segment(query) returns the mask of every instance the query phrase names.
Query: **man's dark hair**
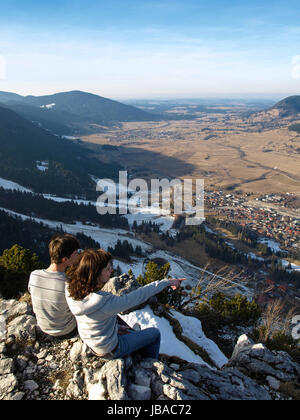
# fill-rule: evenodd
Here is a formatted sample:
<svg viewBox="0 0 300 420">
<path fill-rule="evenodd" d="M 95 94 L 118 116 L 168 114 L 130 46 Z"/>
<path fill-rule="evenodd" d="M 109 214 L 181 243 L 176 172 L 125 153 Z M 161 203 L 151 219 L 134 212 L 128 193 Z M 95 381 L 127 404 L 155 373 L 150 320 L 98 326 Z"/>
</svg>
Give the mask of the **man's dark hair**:
<svg viewBox="0 0 300 420">
<path fill-rule="evenodd" d="M 59 234 L 52 237 L 52 238 L 49 244 L 49 252 L 51 263 L 60 264 L 63 258 L 70 258 L 74 251 L 80 248 L 79 241 L 73 236 L 69 234 Z"/>
</svg>

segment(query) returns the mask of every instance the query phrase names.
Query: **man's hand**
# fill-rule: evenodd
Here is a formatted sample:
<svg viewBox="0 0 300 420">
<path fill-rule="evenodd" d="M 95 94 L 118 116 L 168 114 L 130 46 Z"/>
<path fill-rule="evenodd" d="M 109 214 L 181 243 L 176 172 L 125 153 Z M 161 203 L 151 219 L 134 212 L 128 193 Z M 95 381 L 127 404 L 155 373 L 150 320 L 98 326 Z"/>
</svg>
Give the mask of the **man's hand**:
<svg viewBox="0 0 300 420">
<path fill-rule="evenodd" d="M 125 335 L 129 333 L 131 333 L 129 332 L 133 330 L 129 327 L 121 325 L 119 325 L 118 334 L 121 335 Z"/>
<path fill-rule="evenodd" d="M 182 278 L 180 279 L 169 279 L 170 284 L 172 289 L 175 290 L 176 290 L 181 286 L 181 282 L 185 280 L 186 280 L 186 278 Z"/>
</svg>

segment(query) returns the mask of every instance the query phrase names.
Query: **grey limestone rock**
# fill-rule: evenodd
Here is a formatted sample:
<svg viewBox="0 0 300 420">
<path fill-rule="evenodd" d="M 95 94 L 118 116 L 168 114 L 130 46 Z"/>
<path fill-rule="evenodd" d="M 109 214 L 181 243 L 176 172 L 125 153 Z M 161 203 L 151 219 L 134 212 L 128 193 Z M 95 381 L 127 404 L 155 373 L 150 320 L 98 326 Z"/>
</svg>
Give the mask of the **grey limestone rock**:
<svg viewBox="0 0 300 420">
<path fill-rule="evenodd" d="M 56 340 L 48 340 L 42 335 L 36 334 L 36 323 L 31 307 L 14 300 L 0 300 L 1 315 L 0 320 L 0 400 L 40 399 L 45 400 L 135 400 L 255 400 L 288 399 L 280 393 L 281 382 L 298 382 L 300 377 L 300 366 L 284 352 L 269 351 L 263 344 L 255 344 L 245 336 L 241 336 L 228 363 L 220 369 L 182 361 L 177 364 L 170 358 L 164 357 L 160 360 L 142 359 L 135 356 L 108 361 L 95 356 L 79 338 Z M 116 291 L 118 286 L 129 279 L 121 275 L 121 282 L 114 286 Z M 136 287 L 133 282 L 126 290 Z"/>
<path fill-rule="evenodd" d="M 231 367 L 236 367 L 251 377 L 259 377 L 265 380 L 267 376 L 271 376 L 280 381 L 289 382 L 299 380 L 300 376 L 300 366 L 295 362 L 291 358 L 287 353 L 283 352 L 270 351 L 262 344 L 256 344 L 252 343 L 248 340 L 248 346 L 241 346 L 239 342 L 237 344 L 233 352 L 233 354 L 226 366 Z M 244 339 L 240 341 L 244 343 L 247 341 L 243 335 Z"/>
</svg>

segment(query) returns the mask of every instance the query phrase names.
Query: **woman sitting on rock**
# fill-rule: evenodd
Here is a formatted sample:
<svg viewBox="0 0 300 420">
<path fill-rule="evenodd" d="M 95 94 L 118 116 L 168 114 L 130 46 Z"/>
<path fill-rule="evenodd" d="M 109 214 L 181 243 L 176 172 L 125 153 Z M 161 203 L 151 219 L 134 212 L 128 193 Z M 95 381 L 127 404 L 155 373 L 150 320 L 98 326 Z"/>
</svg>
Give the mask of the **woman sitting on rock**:
<svg viewBox="0 0 300 420">
<path fill-rule="evenodd" d="M 145 302 L 152 296 L 169 287 L 177 289 L 183 279 L 167 279 L 156 281 L 127 294 L 121 296 L 117 296 L 102 290 L 103 286 L 108 282 L 113 271 L 112 255 L 102 249 L 96 250 L 89 249 L 83 252 L 68 273 L 69 281 L 66 287 L 66 298 L 71 311 L 75 317 L 78 325 L 78 331 L 81 338 L 95 353 L 101 357 L 109 359 L 121 358 L 138 351 L 144 358 L 158 358 L 161 338 L 159 330 L 155 328 L 148 328 L 141 331 L 135 331 L 125 326 L 119 326 L 117 320 L 117 314 Z"/>
</svg>

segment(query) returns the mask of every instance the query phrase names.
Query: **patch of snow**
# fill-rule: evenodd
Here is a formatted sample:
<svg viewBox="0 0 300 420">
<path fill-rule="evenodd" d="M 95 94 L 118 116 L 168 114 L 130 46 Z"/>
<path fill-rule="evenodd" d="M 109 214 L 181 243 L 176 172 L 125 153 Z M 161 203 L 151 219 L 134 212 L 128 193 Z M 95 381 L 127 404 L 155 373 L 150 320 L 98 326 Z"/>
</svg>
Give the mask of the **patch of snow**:
<svg viewBox="0 0 300 420">
<path fill-rule="evenodd" d="M 140 225 L 144 222 L 150 222 L 154 223 L 159 226 L 161 231 L 165 233 L 169 232 L 170 236 L 176 236 L 178 230 L 174 229 L 172 229 L 172 226 L 174 221 L 173 217 L 169 216 L 157 216 L 156 212 L 150 213 L 142 212 L 141 210 L 141 212 L 134 214 L 128 214 L 123 217 L 126 217 L 130 226 L 132 226 L 135 221 L 138 225 Z"/>
<path fill-rule="evenodd" d="M 82 204 L 87 205 L 92 204 L 90 205 L 95 205 L 95 202 L 90 201 L 81 199 L 76 199 L 61 197 L 54 196 L 50 194 L 42 194 L 45 199 L 52 200 L 58 202 L 73 202 L 77 204 Z"/>
<path fill-rule="evenodd" d="M 33 191 L 16 183 L 12 181 L 7 180 L 2 178 L 0 178 L 0 187 L 3 187 L 4 189 L 13 190 L 18 190 L 24 192 L 31 192 Z"/>
<path fill-rule="evenodd" d="M 138 191 L 131 189 L 124 185 L 107 179 L 106 182 L 107 189 L 106 196 L 114 196 L 115 190 L 116 187 L 116 195 L 115 199 L 118 204 L 110 204 L 111 207 L 115 207 L 118 209 L 125 209 L 128 213 L 124 215 L 127 219 L 131 227 L 135 220 L 139 226 L 143 221 L 147 222 L 151 221 L 160 226 L 161 231 L 165 232 L 169 231 L 170 235 L 174 236 L 177 234 L 177 230 L 171 229 L 174 221 L 174 217 L 170 216 L 170 212 L 161 208 L 158 202 L 151 201 L 151 205 L 145 206 L 141 206 L 141 195 L 148 196 L 148 191 Z M 123 198 L 119 199 L 119 195 L 127 192 L 134 194 L 131 198 Z M 90 178 L 97 184 L 100 179 L 90 174 Z M 103 204 L 98 201 L 97 206 L 101 206 Z M 134 196 L 136 192 L 139 196 Z M 100 190 L 99 197 L 102 193 Z"/>
<path fill-rule="evenodd" d="M 44 171 L 48 170 L 49 166 L 49 162 L 47 161 L 36 161 L 36 166 L 38 170 L 39 168 L 39 170 L 44 172 Z"/>
<path fill-rule="evenodd" d="M 121 315 L 121 318 L 132 327 L 136 322 L 140 325 L 142 330 L 153 327 L 159 329 L 161 334 L 161 341 L 160 354 L 166 354 L 170 356 L 176 356 L 191 363 L 201 364 L 210 367 L 201 357 L 197 355 L 185 344 L 176 337 L 168 320 L 162 317 L 159 317 L 154 314 L 150 306 L 147 306 L 140 310 L 134 311 L 126 315 Z"/>
<path fill-rule="evenodd" d="M 133 273 L 136 278 L 140 275 L 143 274 L 144 268 L 144 258 L 139 258 L 136 257 L 132 258 L 133 262 L 129 263 L 124 262 L 117 260 L 115 260 L 114 265 L 115 267 L 119 266 L 121 270 L 121 273 L 127 273 L 131 269 Z"/>
<path fill-rule="evenodd" d="M 154 207 L 147 208 L 140 208 L 138 213 L 134 214 L 129 213 L 123 216 L 127 218 L 130 227 L 136 221 L 139 226 L 143 222 L 152 222 L 160 226 L 160 230 L 163 232 L 169 232 L 170 236 L 176 236 L 178 229 L 172 229 L 174 219 L 170 216 L 159 216 L 158 209 Z M 42 194 L 43 198 L 59 202 L 75 202 L 76 204 L 93 205 L 96 207 L 103 207 L 106 203 L 94 201 L 79 199 L 75 199 L 62 197 L 58 197 L 51 194 Z M 33 191 L 20 185 L 8 180 L 0 178 L 0 186 L 6 189 L 15 189 L 26 192 L 33 192 Z M 36 164 L 37 169 L 44 171 L 48 170 L 49 162 L 47 161 L 37 161 Z M 116 207 L 116 209 L 128 204 L 121 201 L 115 205 L 111 205 L 111 207 Z M 97 180 L 94 176 L 93 179 L 96 183 Z"/>
<path fill-rule="evenodd" d="M 250 256 L 251 259 L 256 260 L 263 262 L 264 260 L 264 258 L 260 257 L 259 257 L 255 254 L 252 252 L 249 253 L 244 255 Z"/>
<path fill-rule="evenodd" d="M 208 226 L 204 223 L 203 222 L 203 226 L 206 232 L 212 234 L 216 235 L 216 233 Z"/>
<path fill-rule="evenodd" d="M 54 103 L 52 103 L 50 104 L 40 106 L 40 108 L 45 109 L 51 109 L 57 105 Z"/>
<path fill-rule="evenodd" d="M 282 260 L 281 260 L 283 267 L 288 268 L 290 264 L 291 266 L 291 270 L 294 271 L 300 271 L 300 266 L 297 265 L 289 262 L 290 261 Z"/>
<path fill-rule="evenodd" d="M 228 358 L 224 355 L 216 344 L 211 340 L 206 337 L 202 329 L 201 321 L 196 318 L 184 315 L 172 309 L 170 312 L 173 316 L 175 318 L 179 321 L 182 328 L 182 335 L 188 338 L 201 347 L 207 352 L 212 360 L 219 368 L 223 366 L 228 362 Z"/>
<path fill-rule="evenodd" d="M 4 208 L 0 208 L 2 210 L 10 214 L 15 215 L 20 217 L 24 220 L 28 220 L 28 219 L 36 221 L 38 223 L 42 223 L 56 229 L 62 227 L 62 229 L 68 233 L 73 234 L 82 233 L 90 237 L 100 244 L 103 249 L 107 250 L 109 246 L 114 247 L 117 243 L 118 239 L 122 241 L 127 240 L 134 248 L 138 245 L 142 247 L 143 252 L 147 253 L 151 251 L 152 247 L 144 242 L 133 238 L 129 236 L 127 231 L 120 229 L 108 229 L 85 225 L 79 222 L 75 222 L 74 224 L 69 224 L 63 223 L 59 221 L 53 221 L 45 219 L 38 218 L 20 214 L 10 210 Z"/>
<path fill-rule="evenodd" d="M 276 253 L 277 252 L 282 252 L 282 249 L 281 249 L 279 244 L 275 241 L 271 239 L 265 238 L 259 238 L 258 242 L 261 243 L 266 244 L 272 251 Z"/>
</svg>

